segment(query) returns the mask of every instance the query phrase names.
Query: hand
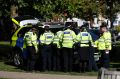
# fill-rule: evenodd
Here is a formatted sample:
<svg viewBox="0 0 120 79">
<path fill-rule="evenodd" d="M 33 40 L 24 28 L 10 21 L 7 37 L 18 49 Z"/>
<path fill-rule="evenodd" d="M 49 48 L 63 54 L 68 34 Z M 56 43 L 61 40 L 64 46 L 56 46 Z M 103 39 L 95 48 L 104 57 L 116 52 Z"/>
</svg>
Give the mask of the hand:
<svg viewBox="0 0 120 79">
<path fill-rule="evenodd" d="M 108 54 L 109 54 L 109 50 L 105 50 L 105 53 Z"/>
</svg>

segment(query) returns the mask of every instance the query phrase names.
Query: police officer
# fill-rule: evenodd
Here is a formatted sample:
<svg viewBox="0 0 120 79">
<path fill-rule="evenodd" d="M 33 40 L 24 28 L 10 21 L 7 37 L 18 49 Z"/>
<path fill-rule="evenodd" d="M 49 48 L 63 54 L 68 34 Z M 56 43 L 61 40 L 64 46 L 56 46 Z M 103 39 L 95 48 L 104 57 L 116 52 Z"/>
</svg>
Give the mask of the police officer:
<svg viewBox="0 0 120 79">
<path fill-rule="evenodd" d="M 109 53 L 112 48 L 111 43 L 111 33 L 108 31 L 107 26 L 106 24 L 102 24 L 100 28 L 101 34 L 100 38 L 95 42 L 97 46 L 99 51 L 100 51 L 101 55 L 101 60 L 100 58 L 101 64 L 102 66 L 106 68 L 109 68 L 109 64 L 110 60 L 109 57 Z"/>
<path fill-rule="evenodd" d="M 89 55 L 90 51 L 89 50 L 91 46 L 91 45 L 93 42 L 92 43 L 92 38 L 90 34 L 89 34 L 84 26 L 81 26 L 80 28 L 80 32 L 77 36 L 77 39 L 76 37 L 79 47 L 78 52 L 80 61 L 79 64 L 80 68 L 80 72 L 85 72 L 87 69 L 89 62 Z"/>
<path fill-rule="evenodd" d="M 34 71 L 35 67 L 36 55 L 36 54 L 38 51 L 37 45 L 38 45 L 37 41 L 36 28 L 31 28 L 27 33 L 26 32 L 24 37 L 25 43 L 27 47 L 28 55 L 27 68 L 28 71 Z"/>
<path fill-rule="evenodd" d="M 62 33 L 64 33 L 60 30 L 61 31 L 56 32 L 54 37 L 53 44 L 53 51 L 54 49 L 53 54 L 53 70 L 58 71 L 60 71 L 61 65 L 60 66 L 61 60 L 60 62 L 61 58 L 61 51 L 60 53 L 61 49 L 61 44 L 60 39 Z"/>
<path fill-rule="evenodd" d="M 66 73 L 67 71 L 71 72 L 72 70 L 73 56 L 73 45 L 75 41 L 76 35 L 74 32 L 74 31 L 71 30 L 71 26 L 67 26 L 67 29 L 63 31 L 62 36 L 61 34 L 62 48 L 63 53 L 62 51 L 63 56 L 64 70 Z"/>
<path fill-rule="evenodd" d="M 51 49 L 52 45 L 51 46 L 52 43 L 54 38 L 54 34 L 51 32 L 49 27 L 51 27 L 49 25 L 45 25 L 44 27 L 45 31 L 40 37 L 40 41 L 43 46 L 41 47 L 43 47 L 42 50 L 41 54 L 42 56 L 43 70 L 44 71 L 49 70 L 49 72 L 52 68 L 51 69 L 52 63 L 52 47 Z"/>
</svg>

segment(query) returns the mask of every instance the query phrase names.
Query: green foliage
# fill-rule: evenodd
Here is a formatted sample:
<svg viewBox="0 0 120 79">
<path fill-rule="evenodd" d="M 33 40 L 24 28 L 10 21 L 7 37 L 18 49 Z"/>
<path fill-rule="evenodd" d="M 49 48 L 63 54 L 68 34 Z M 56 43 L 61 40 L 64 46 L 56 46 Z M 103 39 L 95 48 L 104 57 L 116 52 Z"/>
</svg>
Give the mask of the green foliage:
<svg viewBox="0 0 120 79">
<path fill-rule="evenodd" d="M 29 7 L 34 9 L 38 11 L 40 15 L 44 17 L 44 18 L 48 17 L 46 18 L 51 18 L 55 15 L 53 14 L 62 14 L 67 13 L 69 15 L 75 16 L 83 18 L 89 17 L 94 14 L 98 14 L 101 11 L 103 14 L 107 12 L 108 16 L 110 14 L 109 11 L 110 10 L 113 14 L 119 11 L 120 11 L 120 3 L 119 5 L 120 1 L 119 0 L 115 0 L 111 2 L 109 1 L 111 0 L 96 0 L 98 1 L 94 0 L 0 0 L 0 6 L 1 4 L 0 9 L 1 9 L 0 12 L 0 16 L 6 15 L 10 15 L 10 9 L 9 9 L 11 5 L 16 5 L 20 8 L 19 9 L 24 7 L 28 8 Z M 105 6 L 109 6 L 111 8 L 109 9 L 108 7 Z"/>
<path fill-rule="evenodd" d="M 13 5 L 15 5 L 19 7 L 19 8 L 23 7 L 27 7 L 28 5 L 28 3 L 25 3 L 24 0 L 0 0 L 0 6 L 1 4 L 0 9 L 0 16 L 9 16 L 10 14 L 10 7 Z"/>
<path fill-rule="evenodd" d="M 114 29 L 119 32 L 120 32 L 120 26 L 116 26 Z"/>
</svg>

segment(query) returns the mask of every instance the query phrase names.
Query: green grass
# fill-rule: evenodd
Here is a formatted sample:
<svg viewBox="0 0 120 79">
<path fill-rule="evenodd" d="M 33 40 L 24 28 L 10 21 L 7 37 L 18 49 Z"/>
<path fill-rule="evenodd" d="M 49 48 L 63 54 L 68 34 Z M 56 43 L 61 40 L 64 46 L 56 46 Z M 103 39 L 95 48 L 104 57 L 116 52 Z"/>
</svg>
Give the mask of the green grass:
<svg viewBox="0 0 120 79">
<path fill-rule="evenodd" d="M 8 56 L 10 53 L 10 42 L 1 42 L 0 40 L 0 60 L 4 60 L 7 56 L 8 58 Z"/>
<path fill-rule="evenodd" d="M 47 74 L 53 74 L 66 75 L 79 75 L 83 76 L 81 75 L 88 76 L 86 75 L 93 76 L 97 76 L 97 72 L 90 72 L 82 73 L 72 72 L 68 72 L 66 73 L 62 72 L 48 71 L 43 72 L 37 71 L 36 72 L 36 73 Z M 6 63 L 2 61 L 0 63 L 0 71 L 4 71 L 17 72 L 27 72 L 17 67 L 12 65 L 13 64 Z"/>
<path fill-rule="evenodd" d="M 9 64 L 10 63 L 4 62 L 0 62 L 0 71 L 13 71 L 17 72 L 21 72 L 24 71 L 14 66 Z"/>
<path fill-rule="evenodd" d="M 10 45 L 10 42 L 8 42 L 0 41 L 0 45 Z"/>
<path fill-rule="evenodd" d="M 5 42 L 1 41 L 3 42 L 0 41 L 0 70 L 3 71 L 19 71 L 17 72 L 24 71 L 14 66 L 9 62 L 8 61 L 8 56 L 10 52 L 10 42 Z"/>
</svg>

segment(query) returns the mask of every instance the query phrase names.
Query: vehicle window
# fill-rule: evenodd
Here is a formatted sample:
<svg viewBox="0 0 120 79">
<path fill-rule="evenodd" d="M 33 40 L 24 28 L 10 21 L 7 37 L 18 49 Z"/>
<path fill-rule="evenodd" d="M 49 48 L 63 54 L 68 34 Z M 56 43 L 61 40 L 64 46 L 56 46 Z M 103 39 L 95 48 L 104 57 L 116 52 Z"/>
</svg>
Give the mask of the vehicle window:
<svg viewBox="0 0 120 79">
<path fill-rule="evenodd" d="M 31 27 L 25 27 L 23 28 L 18 32 L 17 36 L 20 37 L 24 37 L 25 33 L 28 32 Z"/>
</svg>

